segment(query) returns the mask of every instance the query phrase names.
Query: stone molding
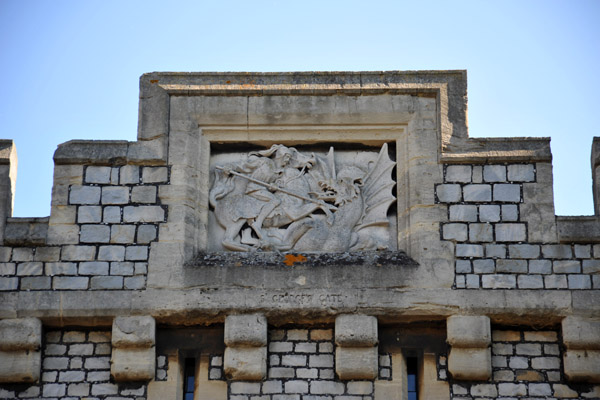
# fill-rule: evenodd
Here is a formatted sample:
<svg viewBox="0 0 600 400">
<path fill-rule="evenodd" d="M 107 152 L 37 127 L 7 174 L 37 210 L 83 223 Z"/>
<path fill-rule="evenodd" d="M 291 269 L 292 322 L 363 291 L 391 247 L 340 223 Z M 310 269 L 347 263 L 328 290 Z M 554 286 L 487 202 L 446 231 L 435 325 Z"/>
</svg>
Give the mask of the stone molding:
<svg viewBox="0 0 600 400">
<path fill-rule="evenodd" d="M 337 317 L 335 323 L 335 335 L 336 351 L 335 355 L 336 363 L 336 373 L 341 380 L 376 379 L 378 372 L 378 341 L 377 318 L 372 316 L 344 314 Z"/>
<path fill-rule="evenodd" d="M 0 382 L 5 383 L 31 383 L 38 382 L 40 378 L 41 362 L 42 324 L 40 320 L 36 318 L 26 318 L 22 319 L 6 319 L 0 321 Z"/>
<path fill-rule="evenodd" d="M 156 327 L 154 318 L 147 316 L 135 316 L 131 317 L 118 317 L 114 319 L 112 330 L 112 340 L 111 375 L 116 382 L 139 381 L 144 381 L 153 379 L 155 374 L 156 358 L 155 343 Z"/>
<path fill-rule="evenodd" d="M 484 381 L 490 378 L 492 373 L 491 356 L 491 334 L 490 319 L 486 316 L 452 316 L 447 319 L 447 342 L 452 346 L 448 358 L 448 370 L 454 379 L 463 380 Z"/>
<path fill-rule="evenodd" d="M 230 315 L 225 318 L 224 333 L 224 341 L 226 345 L 224 356 L 224 373 L 229 380 L 236 381 L 248 380 L 249 381 L 258 381 L 266 378 L 267 368 L 267 320 L 263 314 L 247 314 L 245 315 Z"/>
<path fill-rule="evenodd" d="M 562 320 L 562 331 L 563 343 L 567 350 L 563 353 L 564 372 L 568 379 L 572 381 L 576 381 L 600 383 L 600 321 L 574 316 L 568 316 Z"/>
</svg>

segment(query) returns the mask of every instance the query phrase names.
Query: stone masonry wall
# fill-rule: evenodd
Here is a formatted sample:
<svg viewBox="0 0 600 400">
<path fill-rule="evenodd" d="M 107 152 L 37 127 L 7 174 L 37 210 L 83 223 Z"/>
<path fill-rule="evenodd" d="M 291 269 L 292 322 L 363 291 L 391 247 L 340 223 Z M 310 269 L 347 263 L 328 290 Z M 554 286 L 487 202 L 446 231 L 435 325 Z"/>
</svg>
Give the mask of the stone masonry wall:
<svg viewBox="0 0 600 400">
<path fill-rule="evenodd" d="M 373 381 L 355 381 L 343 382 L 338 380 L 335 375 L 335 361 L 333 335 L 333 328 L 291 328 L 289 329 L 270 329 L 269 334 L 268 359 L 268 375 L 266 380 L 262 382 L 230 382 L 228 400 L 369 400 L 373 400 Z"/>
<path fill-rule="evenodd" d="M 528 224 L 522 210 L 524 203 L 524 185 L 536 183 L 536 164 L 497 164 L 493 165 L 450 165 L 445 167 L 444 183 L 436 186 L 437 202 L 448 205 L 448 222 L 441 224 L 441 239 L 455 242 L 455 289 L 600 289 L 600 245 L 582 244 L 563 244 L 528 241 Z"/>
<path fill-rule="evenodd" d="M 114 384 L 110 378 L 111 336 L 110 331 L 93 330 L 50 330 L 45 333 L 42 360 L 42 368 L 41 383 L 37 385 L 0 385 L 0 399 L 29 398 L 40 398 L 46 400 L 104 399 L 109 400 L 144 400 L 146 396 L 146 384 Z"/>
<path fill-rule="evenodd" d="M 50 241 L 58 243 L 48 246 L 0 247 L 0 291 L 65 290 L 136 290 L 145 288 L 150 244 L 158 239 L 158 224 L 166 220 L 167 207 L 160 204 L 159 193 L 160 185 L 169 183 L 169 171 L 167 167 L 144 167 L 128 165 L 122 167 L 88 166 L 82 169 L 81 184 L 68 184 L 67 205 L 61 207 L 61 213 L 72 217 L 61 217 L 70 223 L 56 225 L 73 233 L 60 236 L 56 242 L 49 234 Z"/>
<path fill-rule="evenodd" d="M 476 382 L 460 382 L 451 380 L 452 399 L 457 400 L 488 399 L 503 399 L 507 400 L 528 399 L 600 399 L 600 386 L 584 385 L 567 385 L 562 373 L 562 354 L 560 346 L 559 332 L 551 330 L 542 331 L 522 330 L 493 330 L 492 335 L 492 362 L 493 376 L 491 381 L 486 383 Z"/>
</svg>

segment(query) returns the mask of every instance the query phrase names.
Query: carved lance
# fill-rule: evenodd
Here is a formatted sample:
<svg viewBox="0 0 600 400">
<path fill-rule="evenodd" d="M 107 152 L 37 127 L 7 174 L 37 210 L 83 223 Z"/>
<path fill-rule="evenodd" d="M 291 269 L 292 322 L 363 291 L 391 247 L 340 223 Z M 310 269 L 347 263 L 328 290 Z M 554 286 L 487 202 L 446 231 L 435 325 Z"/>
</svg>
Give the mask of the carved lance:
<svg viewBox="0 0 600 400">
<path fill-rule="evenodd" d="M 276 186 L 253 178 L 237 172 L 218 166 L 215 167 L 215 168 L 245 179 L 249 181 L 265 187 L 273 191 L 278 191 L 291 196 L 307 201 L 326 207 L 330 210 L 337 210 L 337 207 L 327 203 L 321 200 L 315 199 L 298 194 Z M 329 211 L 323 210 L 327 213 Z"/>
</svg>

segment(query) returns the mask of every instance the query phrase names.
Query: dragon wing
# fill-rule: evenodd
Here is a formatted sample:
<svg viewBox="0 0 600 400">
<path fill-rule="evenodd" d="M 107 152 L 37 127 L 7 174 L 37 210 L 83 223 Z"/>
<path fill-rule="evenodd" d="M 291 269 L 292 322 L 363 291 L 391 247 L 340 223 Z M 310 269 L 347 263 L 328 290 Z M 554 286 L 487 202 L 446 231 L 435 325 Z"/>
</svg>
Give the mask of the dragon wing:
<svg viewBox="0 0 600 400">
<path fill-rule="evenodd" d="M 384 144 L 382 147 L 376 160 L 372 165 L 364 179 L 364 183 L 361 190 L 364 201 L 364 208 L 361 223 L 354 229 L 357 231 L 370 226 L 388 226 L 388 221 L 387 215 L 389 207 L 396 199 L 393 193 L 393 189 L 396 184 L 392 178 L 392 171 L 396 163 L 389 158 L 387 144 Z"/>
</svg>

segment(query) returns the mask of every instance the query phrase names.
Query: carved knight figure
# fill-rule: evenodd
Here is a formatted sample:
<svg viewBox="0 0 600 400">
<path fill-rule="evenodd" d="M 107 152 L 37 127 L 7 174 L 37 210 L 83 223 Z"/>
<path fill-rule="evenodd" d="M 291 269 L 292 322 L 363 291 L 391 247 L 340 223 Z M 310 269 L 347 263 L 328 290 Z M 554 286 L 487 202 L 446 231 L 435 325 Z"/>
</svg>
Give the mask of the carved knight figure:
<svg viewBox="0 0 600 400">
<path fill-rule="evenodd" d="M 329 251 L 368 250 L 386 248 L 383 244 L 361 231 L 369 226 L 387 225 L 387 212 L 390 205 L 396 198 L 391 194 L 395 183 L 390 177 L 394 164 L 387 155 L 387 145 L 383 146 L 376 160 L 367 171 L 356 165 L 345 165 L 337 174 L 333 147 L 326 157 L 302 154 L 297 149 L 275 144 L 270 149 L 251 153 L 241 162 L 216 167 L 209 199 L 217 220 L 226 230 L 221 244 L 226 250 L 239 251 L 271 250 L 278 251 Z"/>
</svg>

